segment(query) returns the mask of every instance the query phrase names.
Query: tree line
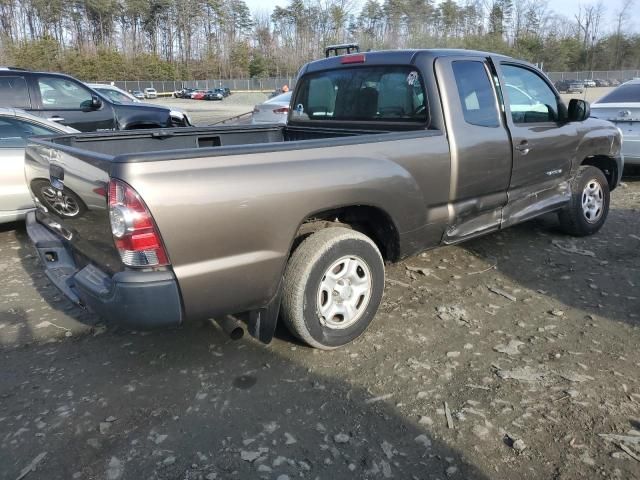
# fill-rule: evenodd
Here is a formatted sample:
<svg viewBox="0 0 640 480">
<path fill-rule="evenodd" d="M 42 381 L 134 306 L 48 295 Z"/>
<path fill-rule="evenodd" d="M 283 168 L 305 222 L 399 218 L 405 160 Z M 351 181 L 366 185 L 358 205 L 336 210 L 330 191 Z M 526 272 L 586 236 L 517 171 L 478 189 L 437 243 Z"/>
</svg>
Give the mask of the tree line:
<svg viewBox="0 0 640 480">
<path fill-rule="evenodd" d="M 427 48 L 444 47 L 487 50 L 519 57 L 541 65 L 546 71 L 637 69 L 640 65 L 640 33 L 631 30 L 634 0 L 621 0 L 617 3 L 593 3 L 580 6 L 572 18 L 556 14 L 545 1 L 533 0 L 341 0 L 290 0 L 288 6 L 251 12 L 243 0 L 0 0 L 0 64 L 35 69 L 64 71 L 86 80 L 128 79 L 169 80 L 244 77 L 292 76 L 305 61 L 321 58 L 325 45 L 357 41 L 363 49 Z"/>
</svg>

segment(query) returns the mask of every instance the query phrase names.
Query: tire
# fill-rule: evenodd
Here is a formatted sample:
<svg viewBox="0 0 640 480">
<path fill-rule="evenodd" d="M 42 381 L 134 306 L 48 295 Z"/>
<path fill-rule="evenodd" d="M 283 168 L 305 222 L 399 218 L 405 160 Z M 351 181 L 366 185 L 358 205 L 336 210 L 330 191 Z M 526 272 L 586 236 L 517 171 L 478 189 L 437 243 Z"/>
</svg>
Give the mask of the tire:
<svg viewBox="0 0 640 480">
<path fill-rule="evenodd" d="M 609 184 L 602 171 L 595 166 L 581 166 L 571 182 L 571 199 L 569 204 L 559 212 L 560 226 L 565 233 L 574 236 L 587 236 L 598 232 L 604 224 L 608 215 L 610 202 Z"/>
<path fill-rule="evenodd" d="M 293 253 L 285 270 L 281 311 L 281 317 L 292 334 L 312 347 L 327 350 L 338 348 L 352 341 L 361 335 L 373 321 L 383 295 L 384 285 L 384 263 L 379 250 L 370 238 L 356 231 L 340 227 L 322 229 L 306 238 Z"/>
</svg>

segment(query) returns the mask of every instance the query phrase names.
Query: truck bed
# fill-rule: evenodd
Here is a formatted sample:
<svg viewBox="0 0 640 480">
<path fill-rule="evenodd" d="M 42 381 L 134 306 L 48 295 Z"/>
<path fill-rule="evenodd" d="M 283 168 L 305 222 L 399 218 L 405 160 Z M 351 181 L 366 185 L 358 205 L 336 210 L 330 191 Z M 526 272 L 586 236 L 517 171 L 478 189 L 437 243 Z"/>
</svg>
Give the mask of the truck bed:
<svg viewBox="0 0 640 480">
<path fill-rule="evenodd" d="M 231 153 L 238 154 L 238 147 L 245 147 L 252 152 L 273 150 L 277 144 L 307 140 L 321 141 L 326 139 L 351 138 L 363 135 L 379 135 L 390 132 L 367 130 L 347 130 L 292 127 L 273 125 L 264 126 L 226 126 L 185 128 L 77 134 L 43 138 L 42 140 L 60 147 L 66 147 L 99 154 L 116 163 L 125 163 L 138 161 L 161 160 L 164 156 L 158 156 L 157 152 L 172 152 L 166 156 L 173 159 L 189 157 L 220 155 Z M 304 147 L 313 148 L 315 144 L 306 142 Z M 319 146 L 328 146 L 325 140 Z M 224 147 L 235 147 L 231 151 Z M 207 149 L 199 153 L 195 150 Z M 282 145 L 276 149 L 287 148 Z M 213 148 L 221 150 L 216 152 Z"/>
</svg>

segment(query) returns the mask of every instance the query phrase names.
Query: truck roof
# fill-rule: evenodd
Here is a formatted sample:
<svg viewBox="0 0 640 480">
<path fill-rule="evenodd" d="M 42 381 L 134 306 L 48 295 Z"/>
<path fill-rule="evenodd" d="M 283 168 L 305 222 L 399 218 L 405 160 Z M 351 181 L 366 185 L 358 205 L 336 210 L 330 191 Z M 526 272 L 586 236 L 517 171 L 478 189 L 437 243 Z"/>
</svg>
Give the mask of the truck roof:
<svg viewBox="0 0 640 480">
<path fill-rule="evenodd" d="M 439 57 L 452 56 L 475 56 L 484 58 L 489 57 L 512 58 L 501 54 L 473 50 L 457 49 L 405 49 L 401 50 L 386 50 L 365 52 L 361 52 L 360 55 L 366 55 L 366 64 L 371 65 L 385 65 L 394 64 L 396 65 L 411 64 L 416 56 L 419 55 L 434 59 Z M 308 63 L 302 73 L 313 72 L 338 67 L 342 65 L 341 60 L 344 56 L 334 56 Z"/>
</svg>

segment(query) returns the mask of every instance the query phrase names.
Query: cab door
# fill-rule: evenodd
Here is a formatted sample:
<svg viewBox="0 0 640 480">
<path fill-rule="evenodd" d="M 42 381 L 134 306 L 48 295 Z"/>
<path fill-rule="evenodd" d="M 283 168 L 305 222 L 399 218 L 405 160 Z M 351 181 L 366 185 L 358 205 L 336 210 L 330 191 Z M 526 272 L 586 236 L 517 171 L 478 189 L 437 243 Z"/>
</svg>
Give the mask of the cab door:
<svg viewBox="0 0 640 480">
<path fill-rule="evenodd" d="M 97 107 L 93 106 L 92 100 L 97 94 L 78 82 L 69 78 L 55 76 L 39 75 L 35 80 L 35 89 L 40 98 L 40 109 L 35 113 L 47 119 L 85 132 L 111 130 L 115 129 L 116 123 L 114 113 L 110 104 L 101 99 L 101 105 Z"/>
<path fill-rule="evenodd" d="M 449 227 L 443 240 L 446 244 L 456 242 L 499 228 L 502 217 L 502 210 L 507 202 L 507 195 L 512 167 L 512 150 L 509 136 L 501 111 L 501 107 L 495 86 L 491 65 L 488 58 L 477 56 L 447 56 L 436 59 L 435 67 L 445 118 L 451 158 L 451 177 L 449 207 L 450 214 Z"/>
<path fill-rule="evenodd" d="M 504 98 L 506 119 L 511 136 L 513 149 L 513 168 L 508 192 L 509 206 L 505 210 L 504 226 L 519 222 L 559 207 L 568 201 L 570 193 L 568 181 L 572 162 L 578 147 L 577 125 L 566 121 L 566 110 L 560 98 L 547 79 L 541 73 L 531 66 L 509 61 L 499 61 L 500 87 Z"/>
</svg>

